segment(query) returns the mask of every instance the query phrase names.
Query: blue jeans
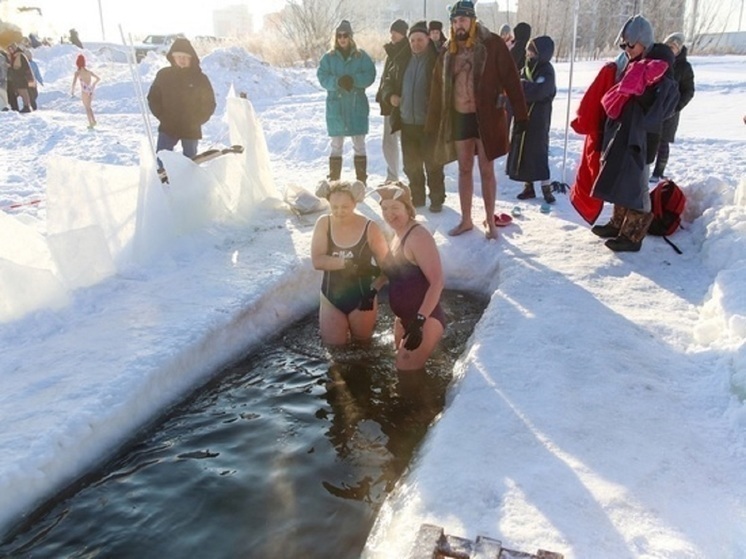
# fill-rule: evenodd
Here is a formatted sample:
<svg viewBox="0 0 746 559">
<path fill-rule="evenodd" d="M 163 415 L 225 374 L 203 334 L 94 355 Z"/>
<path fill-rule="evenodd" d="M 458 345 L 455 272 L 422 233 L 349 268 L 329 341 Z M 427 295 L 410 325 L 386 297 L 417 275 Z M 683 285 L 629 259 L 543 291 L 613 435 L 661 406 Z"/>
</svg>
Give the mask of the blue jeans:
<svg viewBox="0 0 746 559">
<path fill-rule="evenodd" d="M 163 150 L 173 151 L 176 144 L 181 140 L 182 150 L 185 157 L 193 158 L 197 153 L 199 139 L 189 139 L 177 138 L 163 132 L 159 132 L 157 141 L 156 152 Z"/>
</svg>

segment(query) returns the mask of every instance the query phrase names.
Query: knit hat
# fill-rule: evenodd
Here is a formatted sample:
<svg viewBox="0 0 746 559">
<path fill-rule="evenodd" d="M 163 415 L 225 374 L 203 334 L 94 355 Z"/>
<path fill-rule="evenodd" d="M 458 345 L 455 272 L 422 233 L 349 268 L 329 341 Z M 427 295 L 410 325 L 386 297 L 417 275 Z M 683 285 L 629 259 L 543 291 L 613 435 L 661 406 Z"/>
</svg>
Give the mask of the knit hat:
<svg viewBox="0 0 746 559">
<path fill-rule="evenodd" d="M 433 20 L 429 22 L 428 26 L 428 30 L 431 31 L 435 30 L 442 31 L 443 27 L 443 25 L 441 21 Z"/>
<path fill-rule="evenodd" d="M 336 29 L 336 34 L 345 33 L 352 37 L 353 33 L 351 25 L 348 20 L 342 20 L 339 24 Z"/>
<path fill-rule="evenodd" d="M 429 36 L 429 32 L 426 21 L 419 21 L 412 26 L 409 31 L 410 38 L 412 34 L 417 32 L 422 33 Z"/>
<path fill-rule="evenodd" d="M 392 23 L 390 28 L 390 32 L 396 32 L 406 37 L 409 26 L 403 19 L 398 19 Z"/>
<path fill-rule="evenodd" d="M 620 31 L 616 41 L 618 44 L 624 41 L 630 44 L 641 43 L 647 52 L 654 43 L 654 35 L 652 26 L 649 21 L 639 14 L 629 18 Z"/>
<path fill-rule="evenodd" d="M 676 44 L 680 50 L 684 46 L 685 38 L 684 34 L 680 32 L 676 32 L 668 35 L 663 42 L 663 43 L 668 45 L 672 44 Z"/>
<path fill-rule="evenodd" d="M 451 6 L 450 11 L 450 19 L 452 20 L 460 16 L 464 16 L 470 18 L 476 18 L 476 14 L 475 9 L 474 2 L 470 0 L 460 0 Z"/>
<path fill-rule="evenodd" d="M 512 35 L 513 32 L 511 26 L 506 23 L 501 26 L 499 30 L 498 35 L 502 37 L 504 35 Z"/>
</svg>

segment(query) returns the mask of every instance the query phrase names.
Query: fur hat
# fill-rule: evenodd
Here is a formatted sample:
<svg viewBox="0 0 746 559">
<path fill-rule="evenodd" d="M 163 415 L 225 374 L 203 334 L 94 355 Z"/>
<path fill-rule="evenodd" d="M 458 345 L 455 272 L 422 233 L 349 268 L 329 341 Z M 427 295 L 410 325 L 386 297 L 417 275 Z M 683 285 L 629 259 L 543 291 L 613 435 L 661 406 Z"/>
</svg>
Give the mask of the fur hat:
<svg viewBox="0 0 746 559">
<path fill-rule="evenodd" d="M 443 23 L 441 21 L 433 20 L 429 22 L 428 26 L 428 30 L 431 31 L 435 30 L 442 31 L 443 27 Z"/>
<path fill-rule="evenodd" d="M 374 193 L 378 199 L 379 204 L 386 200 L 396 200 L 404 204 L 410 217 L 414 219 L 416 215 L 416 211 L 411 198 L 411 192 L 408 186 L 400 181 L 391 181 L 376 189 Z"/>
<path fill-rule="evenodd" d="M 623 41 L 631 44 L 641 43 L 647 52 L 654 43 L 654 37 L 653 28 L 649 21 L 640 14 L 630 17 L 620 31 L 616 41 L 618 45 Z"/>
<path fill-rule="evenodd" d="M 319 184 L 316 191 L 316 196 L 320 198 L 324 198 L 328 200 L 331 195 L 336 192 L 345 192 L 349 194 L 355 203 L 361 202 L 365 196 L 365 184 L 362 182 L 357 180 L 353 182 L 339 180 L 330 182 L 323 179 Z"/>
<path fill-rule="evenodd" d="M 668 35 L 663 42 L 663 43 L 668 45 L 672 44 L 676 44 L 679 49 L 683 48 L 685 41 L 685 37 L 683 33 L 679 32 L 675 32 Z"/>
<path fill-rule="evenodd" d="M 460 0 L 451 6 L 450 11 L 450 19 L 452 20 L 460 16 L 464 16 L 470 18 L 476 18 L 475 6 L 475 2 L 468 0 Z"/>
<path fill-rule="evenodd" d="M 335 32 L 336 34 L 343 33 L 347 33 L 351 38 L 353 35 L 352 27 L 348 20 L 342 20 L 338 25 Z"/>
<path fill-rule="evenodd" d="M 409 31 L 409 37 L 413 34 L 419 32 L 429 36 L 429 32 L 426 21 L 419 21 L 412 26 Z"/>
<path fill-rule="evenodd" d="M 396 32 L 406 37 L 409 26 L 403 19 L 398 19 L 392 23 L 390 27 L 390 32 Z"/>
</svg>

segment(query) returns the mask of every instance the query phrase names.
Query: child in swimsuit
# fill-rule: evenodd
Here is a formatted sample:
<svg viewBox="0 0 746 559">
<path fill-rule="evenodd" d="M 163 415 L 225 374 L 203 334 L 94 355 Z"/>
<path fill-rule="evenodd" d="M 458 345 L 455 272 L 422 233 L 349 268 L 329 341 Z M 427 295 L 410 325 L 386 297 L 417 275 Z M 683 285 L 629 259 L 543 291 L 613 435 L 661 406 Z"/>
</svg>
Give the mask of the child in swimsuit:
<svg viewBox="0 0 746 559">
<path fill-rule="evenodd" d="M 354 210 L 356 206 L 365 196 L 365 185 L 361 182 L 334 181 L 330 182 L 323 181 L 317 190 L 316 195 L 329 201 L 331 213 L 318 219 L 313 233 L 312 244 L 312 261 L 315 269 L 324 271 L 321 289 L 319 319 L 322 340 L 328 345 L 343 345 L 351 339 L 359 341 L 369 340 L 372 336 L 377 316 L 377 290 L 385 280 L 378 277 L 378 263 L 382 262 L 388 250 L 386 241 L 378 225 Z"/>
<path fill-rule="evenodd" d="M 384 219 L 395 233 L 390 252 L 384 260 L 382 267 L 389 283 L 389 304 L 397 318 L 395 324 L 395 342 L 397 350 L 396 364 L 398 371 L 412 371 L 421 370 L 441 339 L 445 328 L 445 317 L 439 302 L 444 283 L 441 262 L 435 241 L 429 231 L 415 221 L 415 213 L 408 187 L 398 182 L 387 184 L 375 191 L 379 196 Z"/>
<path fill-rule="evenodd" d="M 89 124 L 89 129 L 91 129 L 97 124 L 92 109 L 92 97 L 96 84 L 101 80 L 95 73 L 86 68 L 86 61 L 84 55 L 78 54 L 76 61 L 77 70 L 74 75 L 71 90 L 71 96 L 74 96 L 76 83 L 80 80 L 81 92 L 81 97 L 87 116 Z"/>
</svg>

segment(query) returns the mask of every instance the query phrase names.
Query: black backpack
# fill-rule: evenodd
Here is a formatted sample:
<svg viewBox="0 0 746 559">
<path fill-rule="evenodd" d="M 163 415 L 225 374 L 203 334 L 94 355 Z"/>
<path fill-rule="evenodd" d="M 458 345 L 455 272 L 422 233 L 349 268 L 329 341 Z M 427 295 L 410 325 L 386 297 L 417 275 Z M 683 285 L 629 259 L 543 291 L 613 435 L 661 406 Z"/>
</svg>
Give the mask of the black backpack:
<svg viewBox="0 0 746 559">
<path fill-rule="evenodd" d="M 686 197 L 681 189 L 671 179 L 664 179 L 659 182 L 650 193 L 651 203 L 651 210 L 653 215 L 653 219 L 648 230 L 648 234 L 662 236 L 667 243 L 672 246 L 677 253 L 682 254 L 681 250 L 666 237 L 671 235 L 680 227 L 681 221 L 681 216 L 685 208 L 686 202 Z"/>
</svg>

